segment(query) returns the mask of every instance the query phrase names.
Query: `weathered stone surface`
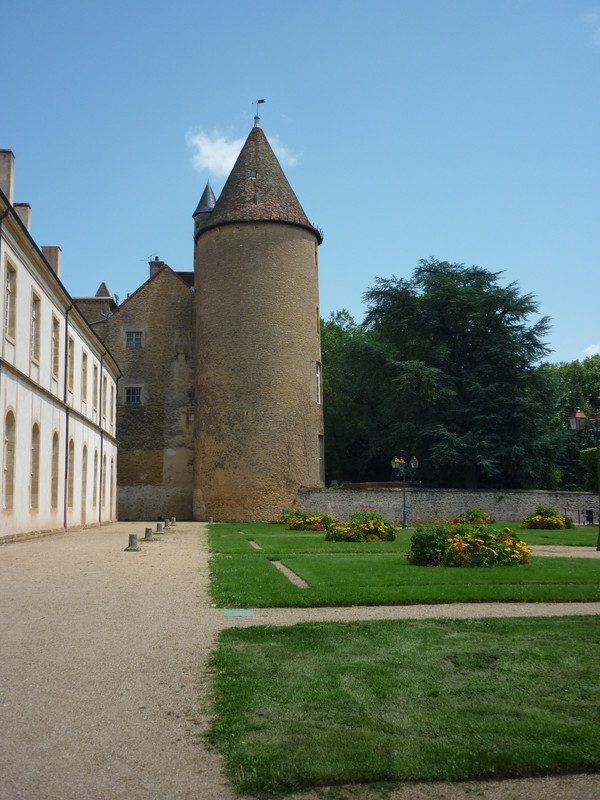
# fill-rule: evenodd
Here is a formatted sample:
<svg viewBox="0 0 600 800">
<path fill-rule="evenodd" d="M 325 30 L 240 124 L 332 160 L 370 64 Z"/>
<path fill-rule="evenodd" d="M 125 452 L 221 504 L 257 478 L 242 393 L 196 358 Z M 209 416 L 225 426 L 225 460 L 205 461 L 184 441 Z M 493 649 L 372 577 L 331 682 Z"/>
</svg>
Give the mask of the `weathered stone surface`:
<svg viewBox="0 0 600 800">
<path fill-rule="evenodd" d="M 320 339 L 318 325 L 318 296 L 317 243 L 314 234 L 305 229 L 286 224 L 250 223 L 207 230 L 198 239 L 196 254 L 197 338 L 196 428 L 195 433 L 195 518 L 222 520 L 268 520 L 278 515 L 282 507 L 292 507 L 300 486 L 320 486 L 318 436 L 323 434 L 322 406 L 317 400 L 316 364 L 320 361 Z"/>
<path fill-rule="evenodd" d="M 586 509 L 594 509 L 594 519 L 598 520 L 598 497 L 586 492 L 530 491 L 504 490 L 470 490 L 407 488 L 406 493 L 407 513 L 409 522 L 419 518 L 427 522 L 432 516 L 453 518 L 470 508 L 480 508 L 500 521 L 517 521 L 526 514 L 531 513 L 539 505 L 554 507 L 561 515 L 565 513 L 577 523 L 579 514 Z M 388 488 L 357 490 L 346 490 L 342 489 L 302 489 L 298 496 L 298 509 L 304 511 L 318 511 L 345 520 L 351 512 L 367 507 L 375 509 L 392 521 L 401 523 L 403 515 L 403 488 Z"/>
<path fill-rule="evenodd" d="M 192 517 L 193 430 L 194 296 L 188 283 L 165 265 L 114 311 L 113 315 L 96 328 L 113 354 L 124 375 L 120 382 L 117 409 L 117 427 L 120 442 L 118 467 L 119 489 L 119 515 L 121 519 L 146 519 L 156 517 L 166 511 L 183 519 Z M 142 401 L 141 405 L 125 405 L 126 387 L 141 387 Z M 141 347 L 127 347 L 127 331 L 141 332 Z"/>
</svg>

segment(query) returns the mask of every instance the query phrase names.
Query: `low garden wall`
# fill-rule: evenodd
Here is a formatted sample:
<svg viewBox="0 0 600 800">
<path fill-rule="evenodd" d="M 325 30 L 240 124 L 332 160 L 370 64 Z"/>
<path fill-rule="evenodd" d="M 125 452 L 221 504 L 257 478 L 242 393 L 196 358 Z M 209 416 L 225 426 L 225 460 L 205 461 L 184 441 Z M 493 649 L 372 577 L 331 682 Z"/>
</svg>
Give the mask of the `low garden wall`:
<svg viewBox="0 0 600 800">
<path fill-rule="evenodd" d="M 427 521 L 433 516 L 454 518 L 469 508 L 480 508 L 499 521 L 518 521 L 525 515 L 534 511 L 538 505 L 554 507 L 559 514 L 570 516 L 576 524 L 584 522 L 586 511 L 592 508 L 596 524 L 599 510 L 598 496 L 587 492 L 546 491 L 538 490 L 473 490 L 406 488 L 407 517 L 410 522 L 418 518 Z M 346 489 L 342 488 L 301 489 L 298 495 L 298 510 L 325 513 L 339 519 L 347 519 L 351 512 L 364 508 L 371 508 L 380 512 L 392 522 L 401 523 L 403 516 L 403 488 Z"/>
</svg>

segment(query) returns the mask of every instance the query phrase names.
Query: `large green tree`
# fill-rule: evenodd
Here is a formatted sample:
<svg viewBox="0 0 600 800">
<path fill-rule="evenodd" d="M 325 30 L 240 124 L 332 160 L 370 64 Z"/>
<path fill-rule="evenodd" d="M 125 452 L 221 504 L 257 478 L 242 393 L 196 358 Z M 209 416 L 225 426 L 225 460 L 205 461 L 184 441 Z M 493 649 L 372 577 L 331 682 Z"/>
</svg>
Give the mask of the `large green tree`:
<svg viewBox="0 0 600 800">
<path fill-rule="evenodd" d="M 421 261 L 410 279 L 379 279 L 365 295 L 368 308 L 364 333 L 371 336 L 372 351 L 381 355 L 361 371 L 360 384 L 376 383 L 381 394 L 373 401 L 370 434 L 383 462 L 401 448 L 420 457 L 420 475 L 432 485 L 518 487 L 551 483 L 553 438 L 550 424 L 558 395 L 548 371 L 539 367 L 539 360 L 548 352 L 544 341 L 549 325 L 548 318 L 538 316 L 538 304 L 532 295 L 522 294 L 516 284 L 500 285 L 500 273 L 432 259 Z"/>
<path fill-rule="evenodd" d="M 379 346 L 378 338 L 374 332 L 368 331 L 354 320 L 347 310 L 342 310 L 321 321 L 321 343 L 323 370 L 325 439 L 326 443 L 326 482 L 381 478 L 381 455 L 374 433 L 380 426 L 380 417 L 385 416 L 385 411 L 381 409 L 379 381 L 373 379 L 373 374 L 386 369 L 387 356 L 384 349 Z"/>
<path fill-rule="evenodd" d="M 557 460 L 561 474 L 561 484 L 566 488 L 586 488 L 593 491 L 597 491 L 597 464 L 594 460 L 595 448 L 589 449 L 595 442 L 592 430 L 587 426 L 582 430 L 575 432 L 568 430 L 568 417 L 578 406 L 589 414 L 592 410 L 589 404 L 589 398 L 600 395 L 600 355 L 593 355 L 580 361 L 564 362 L 547 366 L 559 388 L 560 400 L 556 410 L 554 425 L 558 440 L 564 443 L 557 453 Z M 568 431 L 565 438 L 564 431 Z"/>
</svg>

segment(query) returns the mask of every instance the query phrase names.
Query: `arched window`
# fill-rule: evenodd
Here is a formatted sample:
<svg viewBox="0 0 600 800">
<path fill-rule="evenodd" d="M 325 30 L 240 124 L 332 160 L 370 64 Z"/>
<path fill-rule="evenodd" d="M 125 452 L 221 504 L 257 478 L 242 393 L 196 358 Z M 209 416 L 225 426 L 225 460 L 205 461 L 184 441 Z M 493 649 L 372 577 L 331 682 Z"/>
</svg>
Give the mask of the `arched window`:
<svg viewBox="0 0 600 800">
<path fill-rule="evenodd" d="M 99 451 L 95 450 L 94 457 L 94 462 L 93 485 L 93 508 L 97 507 L 98 481 L 98 452 Z"/>
<path fill-rule="evenodd" d="M 106 455 L 103 456 L 102 473 L 102 497 L 101 501 L 102 505 L 102 508 L 105 508 L 106 502 L 106 478 L 107 462 Z"/>
<path fill-rule="evenodd" d="M 83 526 L 86 522 L 87 500 L 87 473 L 88 469 L 87 465 L 88 457 L 88 453 L 87 446 L 84 444 L 82 456 L 82 465 L 81 474 L 82 478 L 81 495 L 81 523 Z"/>
<path fill-rule="evenodd" d="M 53 433 L 52 448 L 51 477 L 51 507 L 54 509 L 58 508 L 58 488 L 59 466 L 59 440 L 58 433 Z"/>
<path fill-rule="evenodd" d="M 114 486 L 114 459 L 111 458 L 110 473 L 110 496 L 109 519 L 112 519 L 113 513 Z"/>
<path fill-rule="evenodd" d="M 67 506 L 70 510 L 73 508 L 74 486 L 74 441 L 72 438 L 69 442 L 68 453 L 68 469 L 67 492 Z"/>
<path fill-rule="evenodd" d="M 40 430 L 39 426 L 36 422 L 32 427 L 31 444 L 31 459 L 30 482 L 30 506 L 32 510 L 38 510 L 39 506 L 39 478 L 40 456 Z"/>
<path fill-rule="evenodd" d="M 4 445 L 3 470 L 3 505 L 4 509 L 12 509 L 14 504 L 14 484 L 15 462 L 15 449 L 16 421 L 13 412 L 9 411 L 6 416 L 5 422 Z"/>
</svg>

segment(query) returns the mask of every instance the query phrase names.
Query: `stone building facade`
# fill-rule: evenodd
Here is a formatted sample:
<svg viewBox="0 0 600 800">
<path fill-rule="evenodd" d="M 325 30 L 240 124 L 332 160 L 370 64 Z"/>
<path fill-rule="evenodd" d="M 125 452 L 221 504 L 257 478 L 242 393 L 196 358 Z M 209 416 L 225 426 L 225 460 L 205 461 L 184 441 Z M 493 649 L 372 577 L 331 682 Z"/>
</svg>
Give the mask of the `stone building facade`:
<svg viewBox="0 0 600 800">
<path fill-rule="evenodd" d="M 123 370 L 118 399 L 119 451 L 119 507 L 121 519 L 175 516 L 181 519 L 268 520 L 295 503 L 300 486 L 324 486 L 324 454 L 318 290 L 318 248 L 323 236 L 307 219 L 257 120 L 217 201 L 208 183 L 194 214 L 194 272 L 176 272 L 159 259 L 150 262 L 150 278 L 120 305 L 109 308 L 109 294 L 103 284 L 95 297 L 76 300 Z"/>
<path fill-rule="evenodd" d="M 60 248 L 53 246 L 38 248 L 30 233 L 30 206 L 13 202 L 14 176 L 14 154 L 4 149 L 0 153 L 0 278 L 4 296 L 0 305 L 0 403 L 1 493 L 0 540 L 34 532 L 52 531 L 107 522 L 117 518 L 117 491 L 116 388 L 120 373 L 115 360 L 83 316 L 60 281 Z"/>
<path fill-rule="evenodd" d="M 118 395 L 119 455 L 119 506 L 121 519 L 151 519 L 166 515 L 191 520 L 193 513 L 193 498 L 194 362 L 193 355 L 195 314 L 192 273 L 176 273 L 162 261 L 150 261 L 150 278 L 106 317 L 101 309 L 107 306 L 102 285 L 96 297 L 77 301 L 86 311 L 96 330 L 114 355 L 123 373 Z"/>
</svg>

